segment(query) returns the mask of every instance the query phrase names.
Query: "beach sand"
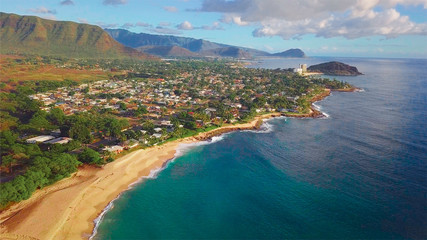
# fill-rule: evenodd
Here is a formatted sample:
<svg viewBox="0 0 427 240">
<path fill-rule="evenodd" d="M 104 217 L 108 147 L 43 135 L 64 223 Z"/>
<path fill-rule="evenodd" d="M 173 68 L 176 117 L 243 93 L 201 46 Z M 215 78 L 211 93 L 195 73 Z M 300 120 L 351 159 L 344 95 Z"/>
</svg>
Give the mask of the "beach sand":
<svg viewBox="0 0 427 240">
<path fill-rule="evenodd" d="M 86 239 L 90 237 L 95 226 L 94 221 L 102 212 L 108 204 L 122 192 L 128 189 L 131 184 L 136 182 L 144 176 L 148 176 L 152 170 L 159 169 L 170 160 L 174 158 L 177 149 L 180 144 L 201 141 L 231 131 L 257 128 L 261 125 L 262 119 L 280 116 L 279 112 L 257 117 L 249 123 L 224 126 L 195 136 L 166 143 L 162 145 L 135 151 L 114 161 L 102 167 L 84 166 L 71 177 L 35 192 L 31 198 L 14 205 L 0 213 L 0 239 Z"/>
</svg>

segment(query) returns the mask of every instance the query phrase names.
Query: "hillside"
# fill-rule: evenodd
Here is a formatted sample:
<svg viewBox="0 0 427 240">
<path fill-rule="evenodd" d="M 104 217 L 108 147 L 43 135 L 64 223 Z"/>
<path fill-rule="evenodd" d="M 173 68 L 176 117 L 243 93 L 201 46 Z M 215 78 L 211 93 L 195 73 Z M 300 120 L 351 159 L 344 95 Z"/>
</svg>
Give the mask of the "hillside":
<svg viewBox="0 0 427 240">
<path fill-rule="evenodd" d="M 177 46 L 188 50 L 195 53 L 199 57 L 207 56 L 224 57 L 244 58 L 259 57 L 268 57 L 272 56 L 279 57 L 306 57 L 305 53 L 299 49 L 291 49 L 281 53 L 271 54 L 267 52 L 254 49 L 217 43 L 201 39 L 197 39 L 186 37 L 181 37 L 169 35 L 159 35 L 143 33 L 135 33 L 122 29 L 105 29 L 115 40 L 129 47 L 136 48 L 143 52 L 156 54 L 152 52 L 153 46 Z M 169 55 L 155 54 L 159 56 L 171 56 Z M 151 46 L 148 48 L 143 48 L 143 46 Z M 188 53 L 182 56 L 187 57 Z M 146 50 L 150 48 L 150 52 Z"/>
<path fill-rule="evenodd" d="M 289 58 L 302 58 L 306 57 L 305 53 L 300 49 L 290 49 L 283 52 L 272 54 L 272 56 L 282 57 Z"/>
<path fill-rule="evenodd" d="M 48 20 L 33 16 L 22 16 L 0 12 L 0 39 L 1 43 L 0 52 L 5 53 L 32 54 L 50 56 L 59 56 L 75 58 L 128 58 L 149 59 L 154 57 L 139 52 L 134 49 L 124 46 L 115 40 L 101 28 L 97 26 L 66 21 L 58 21 Z"/>
<path fill-rule="evenodd" d="M 252 56 L 250 53 L 240 48 L 236 47 L 222 47 L 224 48 L 220 48 L 203 51 L 200 54 L 204 56 L 211 57 L 230 57 L 243 59 L 244 58 L 251 58 Z"/>
<path fill-rule="evenodd" d="M 136 48 L 143 46 L 178 46 L 186 49 L 193 52 L 199 52 L 223 47 L 227 47 L 230 45 L 220 44 L 204 40 L 185 37 L 181 37 L 169 35 L 159 35 L 143 33 L 135 33 L 122 29 L 105 29 L 105 31 L 111 35 L 114 39 L 123 44 L 129 47 Z"/>
<path fill-rule="evenodd" d="M 323 63 L 311 66 L 307 69 L 312 72 L 320 72 L 326 75 L 345 76 L 353 76 L 362 75 L 362 73 L 360 73 L 356 67 L 345 64 L 340 62 L 333 61 L 331 62 Z"/>
<path fill-rule="evenodd" d="M 154 46 L 150 45 L 152 46 L 144 46 L 136 48 L 139 51 L 150 54 L 162 57 L 198 57 L 199 55 L 184 48 L 177 46 Z"/>
</svg>

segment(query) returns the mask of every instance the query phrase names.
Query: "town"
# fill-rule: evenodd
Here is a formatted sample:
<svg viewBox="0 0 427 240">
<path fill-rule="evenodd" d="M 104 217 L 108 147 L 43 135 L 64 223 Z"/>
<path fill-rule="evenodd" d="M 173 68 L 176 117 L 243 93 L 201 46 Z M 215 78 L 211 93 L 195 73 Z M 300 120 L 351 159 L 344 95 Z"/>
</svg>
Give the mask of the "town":
<svg viewBox="0 0 427 240">
<path fill-rule="evenodd" d="M 7 182 L 14 189 L 0 201 L 2 205 L 23 199 L 34 191 L 33 187 L 24 194 L 16 194 L 21 177 L 30 182 L 39 182 L 38 187 L 55 182 L 75 171 L 77 166 L 82 163 L 100 166 L 134 150 L 161 144 L 181 138 L 192 136 L 224 126 L 248 122 L 258 115 L 277 112 L 292 116 L 305 116 L 310 113 L 312 100 L 326 88 L 333 89 L 350 88 L 349 84 L 329 79 L 303 75 L 291 69 L 265 69 L 251 68 L 242 63 L 227 61 L 206 61 L 194 60 L 139 62 L 113 61 L 103 60 L 99 62 L 89 62 L 78 68 L 98 68 L 111 74 L 108 79 L 93 81 L 49 81 L 25 82 L 10 93 L 3 93 L 1 144 L 2 150 L 2 182 Z M 46 163 L 50 171 L 44 172 Z M 55 173 L 52 169 L 61 169 Z"/>
</svg>

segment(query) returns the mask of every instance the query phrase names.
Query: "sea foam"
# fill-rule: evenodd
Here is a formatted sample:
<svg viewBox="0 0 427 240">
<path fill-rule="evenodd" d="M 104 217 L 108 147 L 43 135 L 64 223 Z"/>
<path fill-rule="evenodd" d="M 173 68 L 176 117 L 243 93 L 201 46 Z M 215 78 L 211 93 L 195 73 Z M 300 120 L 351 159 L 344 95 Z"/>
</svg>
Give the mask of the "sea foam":
<svg viewBox="0 0 427 240">
<path fill-rule="evenodd" d="M 318 102 L 313 102 L 315 103 L 312 103 L 313 108 L 322 113 L 323 117 L 320 117 L 320 119 L 329 119 L 330 117 L 331 116 L 327 113 L 323 111 L 322 110 L 322 106 L 315 104 Z"/>
</svg>

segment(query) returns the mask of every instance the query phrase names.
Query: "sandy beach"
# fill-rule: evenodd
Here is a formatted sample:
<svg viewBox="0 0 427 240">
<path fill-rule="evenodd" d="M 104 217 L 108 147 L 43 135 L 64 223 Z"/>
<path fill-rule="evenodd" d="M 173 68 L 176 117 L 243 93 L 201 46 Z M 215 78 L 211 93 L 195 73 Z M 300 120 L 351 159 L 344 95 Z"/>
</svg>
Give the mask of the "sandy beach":
<svg viewBox="0 0 427 240">
<path fill-rule="evenodd" d="M 94 221 L 102 212 L 108 204 L 122 192 L 128 189 L 131 184 L 150 174 L 152 170 L 159 169 L 170 160 L 174 158 L 177 149 L 180 144 L 189 143 L 205 140 L 217 135 L 232 131 L 258 128 L 261 124 L 263 119 L 280 116 L 280 113 L 273 113 L 257 117 L 249 123 L 229 125 L 202 133 L 196 136 L 169 142 L 162 145 L 135 151 L 114 161 L 102 167 L 83 166 L 72 176 L 59 182 L 35 192 L 31 198 L 14 205 L 0 213 L 0 239 L 86 239 L 90 237 L 95 226 Z"/>
</svg>

